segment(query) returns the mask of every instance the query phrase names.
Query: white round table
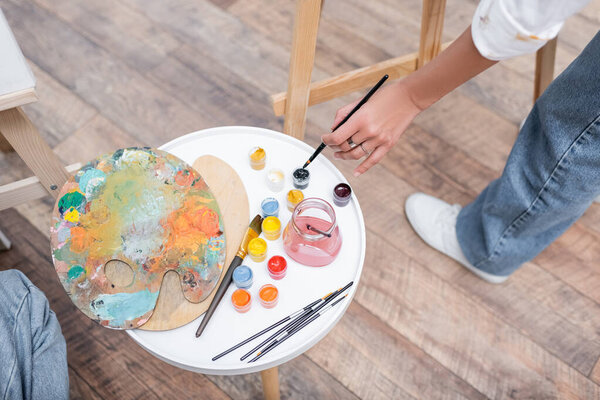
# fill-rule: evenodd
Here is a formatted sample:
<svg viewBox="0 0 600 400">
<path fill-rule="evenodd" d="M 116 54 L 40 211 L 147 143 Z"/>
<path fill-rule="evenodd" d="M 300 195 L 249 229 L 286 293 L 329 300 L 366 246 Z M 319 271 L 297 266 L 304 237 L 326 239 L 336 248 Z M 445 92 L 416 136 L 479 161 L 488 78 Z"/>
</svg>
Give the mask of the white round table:
<svg viewBox="0 0 600 400">
<path fill-rule="evenodd" d="M 325 336 L 342 317 L 356 290 L 364 262 L 366 243 L 364 221 L 357 199 L 353 193 L 351 202 L 345 207 L 334 207 L 343 242 L 339 255 L 332 264 L 318 268 L 304 266 L 293 261 L 284 252 L 281 239 L 268 242 L 268 258 L 274 255 L 284 255 L 288 262 L 287 276 L 277 282 L 269 277 L 265 263 L 255 263 L 247 256 L 244 263 L 254 271 L 254 284 L 249 290 L 253 298 L 251 310 L 241 315 L 232 308 L 230 297 L 236 286 L 231 285 L 201 337 L 196 339 L 195 332 L 202 317 L 184 326 L 168 331 L 127 330 L 130 337 L 155 356 L 175 366 L 196 372 L 215 375 L 230 375 L 256 372 L 275 367 L 305 352 Z M 275 197 L 280 203 L 279 217 L 284 228 L 291 216 L 286 206 L 286 194 L 292 187 L 291 172 L 305 162 L 314 150 L 303 142 L 281 133 L 261 128 L 232 126 L 207 129 L 185 135 L 159 147 L 192 165 L 198 157 L 209 154 L 220 158 L 234 168 L 239 175 L 247 191 L 251 217 L 260 213 L 260 202 L 267 197 Z M 263 336 L 216 361 L 210 361 L 215 355 L 330 292 L 344 286 L 350 281 L 354 281 L 346 299 L 285 342 L 253 364 L 238 359 L 267 336 Z M 337 183 L 347 182 L 343 176 L 326 157 L 320 156 L 310 165 L 311 179 L 308 188 L 303 190 L 305 197 L 320 197 L 333 204 L 332 196 L 333 188 Z M 258 301 L 258 289 L 265 283 L 273 283 L 280 291 L 279 305 L 272 309 L 263 308 Z M 276 167 L 284 170 L 286 182 L 282 192 L 274 193 L 266 187 L 266 176 L 268 169 Z M 265 169 L 257 171 L 250 168 L 248 160 L 249 150 L 256 145 L 264 148 L 268 156 Z M 239 243 L 226 243 L 237 248 Z"/>
</svg>

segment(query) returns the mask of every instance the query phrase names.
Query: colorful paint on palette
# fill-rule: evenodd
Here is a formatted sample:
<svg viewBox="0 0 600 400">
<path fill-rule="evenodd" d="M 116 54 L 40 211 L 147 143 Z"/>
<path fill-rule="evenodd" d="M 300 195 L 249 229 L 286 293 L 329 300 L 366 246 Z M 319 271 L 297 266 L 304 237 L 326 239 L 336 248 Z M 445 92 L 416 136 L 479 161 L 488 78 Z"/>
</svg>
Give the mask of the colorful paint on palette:
<svg viewBox="0 0 600 400">
<path fill-rule="evenodd" d="M 281 222 L 277 217 L 273 216 L 268 216 L 263 220 L 262 225 L 262 231 L 264 235 L 267 240 L 276 240 L 280 237 L 281 231 Z"/>
<path fill-rule="evenodd" d="M 51 226 L 52 255 L 59 279 L 77 307 L 89 317 L 110 328 L 137 328 L 149 319 L 155 307 L 164 274 L 169 270 L 178 271 L 185 298 L 196 303 L 205 299 L 217 284 L 225 258 L 225 239 L 222 220 L 217 203 L 206 184 L 196 171 L 177 158 L 164 152 L 147 148 L 128 148 L 102 156 L 84 166 L 63 186 L 54 210 Z M 117 287 L 105 276 L 104 265 L 111 260 L 119 260 L 132 267 L 134 279 L 127 287 Z"/>
<path fill-rule="evenodd" d="M 278 217 L 279 213 L 279 203 L 276 199 L 272 197 L 269 197 L 264 199 L 261 203 L 261 213 L 264 219 L 265 218 L 269 216 L 273 216 Z"/>
<path fill-rule="evenodd" d="M 251 297 L 250 293 L 246 290 L 241 288 L 234 291 L 232 295 L 231 300 L 233 306 L 235 310 L 241 313 L 247 312 L 251 307 Z"/>
<path fill-rule="evenodd" d="M 265 260 L 267 255 L 267 243 L 264 239 L 260 238 L 253 238 L 248 244 L 248 253 L 254 262 L 261 262 Z"/>
<path fill-rule="evenodd" d="M 270 284 L 266 284 L 261 287 L 259 291 L 259 300 L 262 306 L 266 308 L 272 308 L 276 306 L 278 302 L 279 296 L 279 291 L 274 285 Z"/>
<path fill-rule="evenodd" d="M 250 165 L 253 169 L 257 170 L 261 170 L 265 167 L 266 161 L 266 153 L 264 149 L 260 147 L 255 147 L 249 151 L 249 159 Z"/>
<path fill-rule="evenodd" d="M 287 262 L 284 257 L 280 256 L 273 256 L 268 260 L 267 267 L 269 274 L 272 279 L 279 280 L 286 276 L 287 268 Z"/>
<path fill-rule="evenodd" d="M 253 272 L 248 266 L 242 265 L 237 267 L 236 267 L 233 273 L 233 281 L 235 285 L 239 288 L 247 289 L 251 287 L 253 283 Z"/>
</svg>

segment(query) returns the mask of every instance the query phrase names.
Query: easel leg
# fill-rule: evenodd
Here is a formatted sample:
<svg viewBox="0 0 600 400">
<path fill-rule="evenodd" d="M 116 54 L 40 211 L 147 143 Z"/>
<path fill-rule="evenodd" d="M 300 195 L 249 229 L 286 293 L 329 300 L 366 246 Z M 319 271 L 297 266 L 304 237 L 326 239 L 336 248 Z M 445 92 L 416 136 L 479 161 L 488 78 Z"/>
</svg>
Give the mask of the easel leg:
<svg viewBox="0 0 600 400">
<path fill-rule="evenodd" d="M 297 6 L 295 18 L 288 82 L 287 98 L 285 111 L 284 132 L 298 139 L 302 139 L 304 134 L 310 89 L 311 76 L 316 48 L 316 43 L 322 0 L 297 0 Z"/>
<path fill-rule="evenodd" d="M 419 52 L 417 63 L 417 68 L 420 68 L 436 56 L 441 50 L 441 45 L 444 17 L 446 0 L 424 0 L 423 3 Z"/>
<path fill-rule="evenodd" d="M 6 153 L 10 152 L 14 150 L 10 144 L 2 134 L 0 132 L 0 152 Z"/>
<path fill-rule="evenodd" d="M 5 251 L 10 249 L 11 247 L 11 243 L 8 238 L 4 235 L 2 231 L 0 231 L 0 251 Z"/>
<path fill-rule="evenodd" d="M 552 81 L 553 79 L 557 39 L 557 37 L 547 42 L 542 48 L 540 48 L 536 54 L 536 62 L 534 84 L 534 91 L 533 98 L 534 102 L 538 99 Z"/>
<path fill-rule="evenodd" d="M 0 131 L 6 139 L 37 177 L 47 191 L 55 198 L 57 197 L 63 184 L 66 182 L 70 175 L 52 150 L 48 145 L 41 137 L 35 127 L 20 108 L 15 108 L 6 110 L 0 112 Z"/>
<path fill-rule="evenodd" d="M 278 367 L 273 368 L 261 371 L 261 375 L 263 387 L 263 391 L 265 400 L 279 400 L 280 398 L 279 384 L 278 373 Z"/>
</svg>

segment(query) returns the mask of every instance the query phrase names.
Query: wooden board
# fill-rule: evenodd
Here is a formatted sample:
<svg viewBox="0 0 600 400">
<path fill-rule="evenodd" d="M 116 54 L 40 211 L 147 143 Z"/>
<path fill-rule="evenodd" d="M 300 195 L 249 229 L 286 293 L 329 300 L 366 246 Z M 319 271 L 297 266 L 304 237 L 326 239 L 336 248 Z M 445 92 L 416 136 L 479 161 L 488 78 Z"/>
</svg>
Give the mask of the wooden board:
<svg viewBox="0 0 600 400">
<path fill-rule="evenodd" d="M 249 221 L 249 204 L 245 189 L 241 180 L 233 168 L 217 157 L 206 155 L 198 158 L 192 166 L 199 172 L 210 188 L 218 203 L 224 221 L 226 240 L 226 259 L 225 266 L 228 267 L 237 250 Z M 213 298 L 215 291 L 203 301 L 195 304 L 186 300 L 183 294 L 177 273 L 170 270 L 164 277 L 159 297 L 153 314 L 149 321 L 140 328 L 144 330 L 164 330 L 173 329 L 186 324 L 197 318 L 205 312 Z M 224 275 L 222 272 L 217 288 Z"/>
</svg>

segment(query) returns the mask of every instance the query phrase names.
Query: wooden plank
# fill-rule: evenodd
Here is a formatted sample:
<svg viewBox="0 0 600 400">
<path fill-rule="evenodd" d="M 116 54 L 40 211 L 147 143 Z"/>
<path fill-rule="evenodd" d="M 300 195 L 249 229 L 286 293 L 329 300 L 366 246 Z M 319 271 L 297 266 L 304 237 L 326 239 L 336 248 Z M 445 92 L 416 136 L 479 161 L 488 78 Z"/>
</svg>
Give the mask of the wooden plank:
<svg viewBox="0 0 600 400">
<path fill-rule="evenodd" d="M 87 123 L 97 114 L 97 110 L 91 106 L 70 90 L 32 62 L 29 62 L 37 80 L 36 92 L 40 99 L 37 103 L 30 104 L 22 108 L 33 124 L 37 127 L 45 141 L 53 148 Z"/>
<path fill-rule="evenodd" d="M 307 352 L 308 357 L 328 371 L 331 375 L 336 376 L 361 399 L 399 398 L 416 399 L 452 398 L 475 399 L 486 398 L 482 394 L 442 365 L 412 342 L 388 325 L 386 321 L 375 316 L 358 302 L 353 301 L 343 318 L 329 335 Z M 369 263 L 366 267 L 377 270 L 379 274 L 384 273 L 376 265 Z M 397 303 L 391 307 L 402 308 L 403 304 Z"/>
<path fill-rule="evenodd" d="M 145 145 L 157 146 L 173 138 L 206 126 L 201 118 L 172 97 L 165 94 L 136 71 L 130 68 L 123 62 L 110 56 L 108 52 L 84 37 L 63 21 L 47 11 L 30 3 L 8 1 L 3 8 L 9 21 L 16 20 L 27 21 L 29 26 L 36 26 L 35 31 L 16 24 L 14 31 L 25 54 L 43 69 L 89 104 L 102 111 L 103 115 L 111 120 Z M 72 60 L 66 66 L 65 59 Z"/>
<path fill-rule="evenodd" d="M 442 35 L 444 20 L 444 16 L 446 0 L 424 0 L 421 20 L 421 32 L 417 67 L 420 68 L 432 59 L 441 51 Z"/>
<path fill-rule="evenodd" d="M 29 88 L 12 93 L 8 94 L 0 95 L 0 111 L 20 106 L 38 101 L 38 99 L 35 88 Z"/>
<path fill-rule="evenodd" d="M 541 95 L 553 80 L 554 76 L 554 70 L 556 51 L 558 37 L 555 38 L 549 41 L 541 48 L 536 53 L 536 60 L 534 82 L 533 102 L 535 102 Z"/>
<path fill-rule="evenodd" d="M 294 23 L 292 45 L 290 59 L 287 92 L 286 96 L 288 100 L 285 105 L 284 133 L 299 139 L 304 137 L 307 110 L 309 101 L 310 85 L 313 67 L 321 8 L 321 0 L 296 0 L 297 5 Z"/>
<path fill-rule="evenodd" d="M 398 57 L 369 66 L 361 68 L 330 78 L 315 82 L 310 85 L 310 92 L 308 100 L 308 106 L 318 104 L 374 85 L 382 76 L 386 74 L 390 75 L 390 79 L 396 79 L 407 75 L 416 70 L 417 57 L 417 53 L 413 53 L 404 56 Z M 287 100 L 288 96 L 286 92 L 282 92 L 272 96 L 273 111 L 277 116 L 282 115 L 287 107 Z"/>
<path fill-rule="evenodd" d="M 69 175 L 49 146 L 40 136 L 37 130 L 20 108 L 16 108 L 0 111 L 0 131 L 15 150 L 39 179 L 46 191 L 55 197 L 58 195 L 59 190 L 69 177 Z"/>
<path fill-rule="evenodd" d="M 73 400 L 99 400 L 104 399 L 93 388 L 74 371 L 73 368 L 69 367 L 69 398 Z"/>
<path fill-rule="evenodd" d="M 391 265 L 385 271 L 365 270 L 357 298 L 359 302 L 412 341 L 419 344 L 425 351 L 488 397 L 497 398 L 513 396 L 539 398 L 550 398 L 570 395 L 583 398 L 593 398 L 600 395 L 599 387 L 536 344 L 523 336 L 520 331 L 509 326 L 475 301 L 455 291 L 449 284 L 431 275 L 423 266 L 400 255 L 387 245 L 385 240 L 378 240 L 372 236 L 368 238 L 374 247 L 378 265 Z"/>
<path fill-rule="evenodd" d="M 94 0 L 77 3 L 73 3 L 67 0 L 35 0 L 36 3 L 68 22 L 70 26 L 127 63 L 131 67 L 139 71 L 146 71 L 153 68 L 165 59 L 169 53 L 180 46 L 180 42 L 169 33 L 149 21 L 144 15 L 116 0 Z"/>
<path fill-rule="evenodd" d="M 0 210 L 12 207 L 33 200 L 46 196 L 48 193 L 36 175 L 22 180 L 0 186 Z M 67 172 L 71 174 L 76 171 L 81 167 L 82 163 L 76 163 L 66 167 Z"/>
</svg>

